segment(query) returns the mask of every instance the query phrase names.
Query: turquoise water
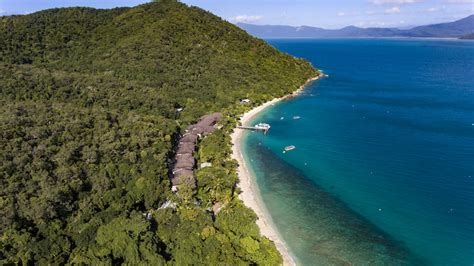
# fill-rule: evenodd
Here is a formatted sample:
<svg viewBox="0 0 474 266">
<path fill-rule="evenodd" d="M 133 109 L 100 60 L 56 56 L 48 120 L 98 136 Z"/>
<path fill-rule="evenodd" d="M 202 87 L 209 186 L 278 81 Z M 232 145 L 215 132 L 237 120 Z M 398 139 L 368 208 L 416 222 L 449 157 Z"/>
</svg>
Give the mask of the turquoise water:
<svg viewBox="0 0 474 266">
<path fill-rule="evenodd" d="M 263 199 L 279 231 L 300 264 L 307 265 L 342 265 L 350 263 L 357 265 L 474 265 L 474 42 L 446 40 L 379 40 L 375 39 L 333 40 L 269 40 L 272 45 L 295 56 L 306 58 L 330 77 L 313 83 L 300 97 L 284 101 L 262 112 L 254 122 L 269 122 L 272 127 L 267 136 L 250 132 L 245 139 L 243 148 L 255 177 Z M 294 144 L 297 149 L 282 154 L 283 147 Z M 296 121 L 293 116 L 302 117 Z"/>
</svg>

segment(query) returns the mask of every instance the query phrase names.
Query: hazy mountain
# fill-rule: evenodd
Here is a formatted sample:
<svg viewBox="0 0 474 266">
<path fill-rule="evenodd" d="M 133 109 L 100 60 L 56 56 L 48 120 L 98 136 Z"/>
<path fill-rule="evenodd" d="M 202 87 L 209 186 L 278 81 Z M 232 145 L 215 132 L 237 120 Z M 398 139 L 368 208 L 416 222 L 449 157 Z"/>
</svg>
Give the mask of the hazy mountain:
<svg viewBox="0 0 474 266">
<path fill-rule="evenodd" d="M 453 22 L 435 24 L 429 25 L 416 27 L 412 29 L 406 31 L 404 36 L 417 37 L 458 37 L 474 32 L 474 14 L 467 17 Z"/>
<path fill-rule="evenodd" d="M 252 35 L 262 38 L 319 38 L 342 37 L 459 37 L 474 32 L 474 14 L 463 19 L 452 22 L 420 26 L 409 29 L 387 28 L 363 28 L 352 26 L 345 27 L 341 29 L 332 30 L 308 26 L 296 27 L 280 25 L 256 25 L 241 23 L 236 24 Z"/>
<path fill-rule="evenodd" d="M 470 33 L 472 34 L 465 35 L 460 37 L 460 39 L 463 39 L 474 40 L 474 33 Z"/>
</svg>

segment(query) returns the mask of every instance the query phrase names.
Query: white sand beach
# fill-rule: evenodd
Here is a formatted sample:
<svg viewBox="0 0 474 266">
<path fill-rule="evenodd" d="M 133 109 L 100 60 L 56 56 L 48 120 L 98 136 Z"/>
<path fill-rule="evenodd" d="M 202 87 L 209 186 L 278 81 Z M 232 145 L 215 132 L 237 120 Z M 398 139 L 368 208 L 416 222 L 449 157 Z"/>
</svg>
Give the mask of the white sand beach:
<svg viewBox="0 0 474 266">
<path fill-rule="evenodd" d="M 241 150 L 241 139 L 245 130 L 235 129 L 231 136 L 233 145 L 232 152 L 232 158 L 237 160 L 239 164 L 238 171 L 239 181 L 239 186 L 243 192 L 239 196 L 246 206 L 252 209 L 258 215 L 257 225 L 259 226 L 261 234 L 273 241 L 283 258 L 283 265 L 296 265 L 296 261 L 291 255 L 285 243 L 282 239 L 275 227 L 271 218 L 266 209 L 265 205 L 261 199 L 259 190 L 255 183 L 254 178 L 250 173 L 245 163 Z M 248 125 L 252 118 L 265 109 L 284 99 L 298 95 L 309 83 L 325 76 L 322 74 L 317 77 L 310 79 L 296 91 L 293 93 L 284 97 L 276 98 L 261 105 L 245 113 L 242 117 L 240 121 L 242 125 Z"/>
</svg>

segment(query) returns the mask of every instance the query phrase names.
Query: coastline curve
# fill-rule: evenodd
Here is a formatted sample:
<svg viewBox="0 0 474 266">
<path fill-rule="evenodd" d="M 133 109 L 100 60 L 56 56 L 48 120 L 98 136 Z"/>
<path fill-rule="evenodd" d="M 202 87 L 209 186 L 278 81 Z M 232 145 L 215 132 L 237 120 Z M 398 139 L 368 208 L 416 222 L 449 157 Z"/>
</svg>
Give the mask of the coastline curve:
<svg viewBox="0 0 474 266">
<path fill-rule="evenodd" d="M 289 250 L 286 243 L 285 243 L 275 226 L 266 208 L 265 204 L 261 198 L 259 190 L 254 178 L 250 172 L 242 153 L 241 141 L 245 131 L 235 128 L 231 135 L 232 147 L 232 159 L 237 160 L 239 166 L 238 167 L 237 172 L 239 179 L 239 183 L 238 185 L 242 192 L 239 196 L 246 206 L 252 209 L 258 217 L 256 222 L 262 235 L 268 238 L 275 243 L 275 246 L 282 256 L 283 260 L 283 265 L 296 265 L 296 260 Z M 274 99 L 252 109 L 241 116 L 240 123 L 243 125 L 247 125 L 254 117 L 267 108 L 282 100 L 297 96 L 299 94 L 311 83 L 328 75 L 321 73 L 317 76 L 309 79 L 295 91 L 288 95 Z"/>
</svg>

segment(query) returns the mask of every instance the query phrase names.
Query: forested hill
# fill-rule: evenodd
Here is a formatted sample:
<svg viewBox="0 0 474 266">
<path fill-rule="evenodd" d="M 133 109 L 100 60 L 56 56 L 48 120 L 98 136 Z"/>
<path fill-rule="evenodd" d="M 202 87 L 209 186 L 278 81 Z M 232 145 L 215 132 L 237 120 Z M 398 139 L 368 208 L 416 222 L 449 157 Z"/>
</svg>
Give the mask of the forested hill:
<svg viewBox="0 0 474 266">
<path fill-rule="evenodd" d="M 52 9 L 28 15 L 0 17 L 0 264 L 98 264 L 207 265 L 280 264 L 281 259 L 273 244 L 259 234 L 254 215 L 238 198 L 236 163 L 230 159 L 230 140 L 228 135 L 240 114 L 251 107 L 239 104 L 239 98 L 250 98 L 254 105 L 294 90 L 317 72 L 307 62 L 279 52 L 261 40 L 249 36 L 242 30 L 201 9 L 187 6 L 176 1 L 163 0 L 131 8 L 100 10 L 85 8 Z M 200 141 L 195 156 L 199 163 L 210 162 L 213 166 L 196 170 L 197 191 L 182 189 L 177 195 L 171 192 L 168 173 L 179 133 L 202 115 L 220 110 L 225 115 L 217 131 Z M 212 206 L 219 202 L 223 207 L 220 212 L 212 212 Z"/>
</svg>

